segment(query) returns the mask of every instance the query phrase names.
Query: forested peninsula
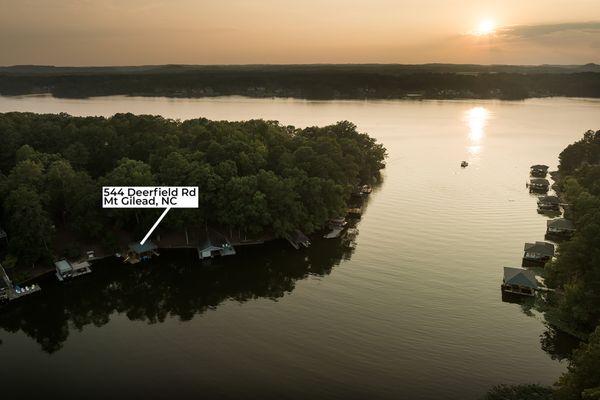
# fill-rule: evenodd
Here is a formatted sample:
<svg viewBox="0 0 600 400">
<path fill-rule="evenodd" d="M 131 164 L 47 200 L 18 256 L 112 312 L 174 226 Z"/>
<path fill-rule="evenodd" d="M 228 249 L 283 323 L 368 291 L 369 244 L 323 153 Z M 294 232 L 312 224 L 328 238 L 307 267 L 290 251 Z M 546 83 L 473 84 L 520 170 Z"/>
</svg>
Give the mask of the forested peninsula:
<svg viewBox="0 0 600 400">
<path fill-rule="evenodd" d="M 536 66 L 435 64 L 415 65 L 383 64 L 323 65 L 174 65 L 127 67 L 78 67 L 26 66 L 0 67 L 0 95 L 50 94 L 56 97 L 73 98 L 114 95 L 184 97 L 193 98 L 237 95 L 260 98 L 269 97 L 285 97 L 307 99 L 463 99 L 522 99 L 534 97 L 562 96 L 600 98 L 600 66 L 595 64 L 575 66 Z"/>
<path fill-rule="evenodd" d="M 180 209 L 167 215 L 160 227 L 178 231 L 191 226 L 213 226 L 250 235 L 269 233 L 272 237 L 280 237 L 297 228 L 309 233 L 324 227 L 328 220 L 345 213 L 349 197 L 358 184 L 369 183 L 379 179 L 386 155 L 385 148 L 350 122 L 342 122 L 329 126 L 300 129 L 273 121 L 255 120 L 240 122 L 213 121 L 202 119 L 182 121 L 147 115 L 117 114 L 111 117 L 74 117 L 66 114 L 0 113 L 0 225 L 8 234 L 8 251 L 3 263 L 6 268 L 50 263 L 58 257 L 74 257 L 82 251 L 81 242 L 100 242 L 109 248 L 118 250 L 115 232 L 127 232 L 140 239 L 162 210 L 144 209 L 101 209 L 101 186 L 199 186 L 199 209 Z"/>
</svg>

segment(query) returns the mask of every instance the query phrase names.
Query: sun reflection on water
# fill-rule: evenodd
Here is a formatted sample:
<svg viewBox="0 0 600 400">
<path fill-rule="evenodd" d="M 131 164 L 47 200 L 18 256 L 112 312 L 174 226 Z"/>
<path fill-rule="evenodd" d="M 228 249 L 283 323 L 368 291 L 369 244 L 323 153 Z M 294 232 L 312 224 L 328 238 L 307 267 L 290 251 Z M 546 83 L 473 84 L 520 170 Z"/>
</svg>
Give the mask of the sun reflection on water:
<svg viewBox="0 0 600 400">
<path fill-rule="evenodd" d="M 485 129 L 491 114 L 485 107 L 479 106 L 471 108 L 465 112 L 464 119 L 469 129 L 468 137 L 469 143 L 467 147 L 467 151 L 470 156 L 478 157 L 482 150 L 482 142 L 485 136 Z"/>
<path fill-rule="evenodd" d="M 469 128 L 469 138 L 473 144 L 479 143 L 483 138 L 485 134 L 485 128 L 490 115 L 490 113 L 486 108 L 479 106 L 471 108 L 467 112 L 466 118 Z"/>
</svg>

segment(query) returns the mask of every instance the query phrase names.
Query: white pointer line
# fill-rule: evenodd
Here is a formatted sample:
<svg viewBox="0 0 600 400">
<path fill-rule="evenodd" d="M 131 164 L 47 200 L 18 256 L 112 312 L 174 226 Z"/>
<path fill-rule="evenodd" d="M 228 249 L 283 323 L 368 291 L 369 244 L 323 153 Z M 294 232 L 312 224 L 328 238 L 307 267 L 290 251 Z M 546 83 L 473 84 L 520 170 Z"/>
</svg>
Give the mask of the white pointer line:
<svg viewBox="0 0 600 400">
<path fill-rule="evenodd" d="M 140 243 L 142 246 L 145 243 L 152 233 L 160 223 L 165 216 L 171 208 L 172 207 L 167 207 L 162 214 L 150 229 L 148 233 L 145 236 Z"/>
</svg>

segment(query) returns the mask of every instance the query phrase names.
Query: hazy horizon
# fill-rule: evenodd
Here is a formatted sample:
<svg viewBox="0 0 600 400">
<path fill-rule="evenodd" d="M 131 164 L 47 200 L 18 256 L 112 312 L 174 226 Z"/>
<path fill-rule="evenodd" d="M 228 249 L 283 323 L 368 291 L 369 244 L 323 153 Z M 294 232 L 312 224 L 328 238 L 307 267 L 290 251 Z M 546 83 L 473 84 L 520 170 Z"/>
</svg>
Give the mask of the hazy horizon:
<svg viewBox="0 0 600 400">
<path fill-rule="evenodd" d="M 465 0 L 458 6 L 452 1 L 416 0 L 375 0 L 368 2 L 345 0 L 261 1 L 225 0 L 217 3 L 188 0 L 109 0 L 98 2 L 87 0 L 0 0 L 0 65 L 121 66 L 179 64 L 192 65 L 295 64 L 407 64 L 450 63 L 454 64 L 561 65 L 600 63 L 600 7 L 597 1 L 531 0 L 525 3 L 515 0 L 502 2 Z"/>
</svg>

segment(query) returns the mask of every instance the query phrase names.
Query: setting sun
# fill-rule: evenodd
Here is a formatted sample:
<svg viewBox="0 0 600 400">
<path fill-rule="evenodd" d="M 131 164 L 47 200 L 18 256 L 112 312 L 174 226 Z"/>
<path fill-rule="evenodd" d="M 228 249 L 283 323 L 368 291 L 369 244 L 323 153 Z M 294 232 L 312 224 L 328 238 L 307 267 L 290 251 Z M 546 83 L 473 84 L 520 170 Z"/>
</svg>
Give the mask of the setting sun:
<svg viewBox="0 0 600 400">
<path fill-rule="evenodd" d="M 495 22 L 492 20 L 486 19 L 488 20 L 482 20 L 478 25 L 474 32 L 475 35 L 480 36 L 484 36 L 492 34 L 495 32 L 496 26 Z"/>
</svg>

